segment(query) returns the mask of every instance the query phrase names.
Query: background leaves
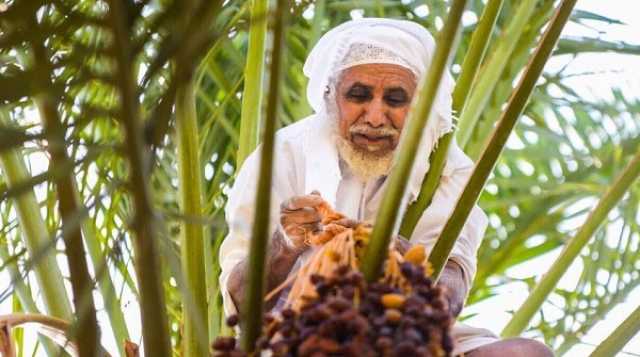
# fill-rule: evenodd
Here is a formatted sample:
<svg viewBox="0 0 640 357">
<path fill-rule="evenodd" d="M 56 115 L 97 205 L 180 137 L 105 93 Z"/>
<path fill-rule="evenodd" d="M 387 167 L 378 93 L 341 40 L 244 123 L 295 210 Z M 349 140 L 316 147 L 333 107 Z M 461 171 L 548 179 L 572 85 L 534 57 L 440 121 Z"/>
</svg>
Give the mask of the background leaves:
<svg viewBox="0 0 640 357">
<path fill-rule="evenodd" d="M 10 183 L 5 169 L 0 176 L 0 244 L 7 248 L 1 264 L 13 266 L 26 284 L 18 286 L 15 274 L 3 269 L 3 308 L 19 290 L 28 292 L 17 307 L 29 312 L 28 293 L 39 311 L 47 313 L 35 271 L 48 255 L 58 261 L 64 276 L 68 279 L 66 264 L 60 260 L 67 248 L 60 239 L 63 229 L 53 183 L 60 171 L 74 176 L 84 219 L 76 219 L 91 257 L 89 266 L 103 342 L 121 348 L 123 335 L 140 342 L 138 307 L 141 286 L 135 273 L 132 228 L 134 205 L 130 180 L 132 172 L 123 129 L 121 80 L 117 76 L 112 27 L 107 20 L 111 9 L 104 1 L 7 1 L 0 12 L 0 103 L 9 120 L 0 127 L 0 154 L 17 153 L 24 161 L 28 175 L 18 184 Z M 131 53 L 129 57 L 145 150 L 150 150 L 145 162 L 151 202 L 161 247 L 160 272 L 174 354 L 180 349 L 184 290 L 179 288 L 182 271 L 179 257 L 181 222 L 198 223 L 205 227 L 207 265 L 212 269 L 207 278 L 210 337 L 221 331 L 220 296 L 216 294 L 216 251 L 225 234 L 223 207 L 237 167 L 237 148 L 241 141 L 240 124 L 250 23 L 250 1 L 150 1 L 126 1 L 126 23 L 130 28 Z M 574 81 L 594 74 L 571 72 L 572 64 L 585 54 L 611 52 L 638 55 L 638 46 L 595 36 L 562 38 L 553 60 L 565 64 L 546 71 L 492 175 L 480 202 L 492 221 L 479 252 L 480 267 L 467 305 L 481 304 L 515 279 L 509 270 L 554 251 L 576 232 L 587 213 L 640 144 L 640 100 L 614 85 L 606 99 L 589 96 Z M 637 260 L 640 188 L 635 184 L 575 263 L 581 273 L 574 289 L 557 289 L 537 317 L 530 333 L 541 337 L 561 352 L 566 352 L 638 286 Z M 442 24 L 447 4 L 442 1 L 304 1 L 292 3 L 285 39 L 287 51 L 282 92 L 281 123 L 289 124 L 310 114 L 301 67 L 310 48 L 324 31 L 355 16 L 379 16 L 411 19 L 436 32 Z M 189 78 L 193 76 L 202 173 L 204 210 L 201 215 L 185 214 L 179 207 L 174 105 L 178 86 Z M 464 150 L 476 159 L 552 9 L 553 1 L 540 0 L 499 78 Z M 45 227 L 39 231 L 50 240 L 45 255 L 26 250 L 25 239 L 29 225 L 17 221 L 16 199 L 32 191 Z M 63 143 L 50 138 L 37 113 L 35 99 L 45 90 L 53 95 L 63 129 Z M 460 45 L 451 70 L 456 77 L 485 2 L 476 0 L 468 5 Z M 622 26 L 618 20 L 581 10 L 572 13 L 572 23 L 584 26 Z M 505 1 L 487 54 L 494 53 L 501 33 L 518 7 L 514 1 Z M 63 168 L 50 165 L 49 148 L 63 144 L 71 163 Z M 44 43 L 50 73 L 42 77 L 43 66 L 35 63 L 30 47 L 33 42 Z M 541 272 L 532 272 L 522 282 L 532 287 Z M 119 310 L 127 317 L 126 324 L 113 321 Z M 25 19 L 36 16 L 37 27 L 29 26 Z"/>
</svg>

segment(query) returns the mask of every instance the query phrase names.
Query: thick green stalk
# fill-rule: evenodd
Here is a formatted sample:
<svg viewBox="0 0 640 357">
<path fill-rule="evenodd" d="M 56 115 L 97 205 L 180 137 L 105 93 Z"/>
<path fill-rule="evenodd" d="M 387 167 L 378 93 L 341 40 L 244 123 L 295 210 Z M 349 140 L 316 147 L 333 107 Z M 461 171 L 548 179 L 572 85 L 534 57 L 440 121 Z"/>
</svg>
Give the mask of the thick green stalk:
<svg viewBox="0 0 640 357">
<path fill-rule="evenodd" d="M 98 285 L 110 322 L 111 328 L 117 341 L 122 341 L 129 340 L 129 335 L 122 310 L 118 300 L 115 288 L 108 270 L 104 252 L 95 234 L 95 228 L 90 223 L 83 220 L 81 224 L 81 234 L 92 262 L 94 272 L 100 272 L 100 275 L 96 277 Z M 79 192 L 76 185 L 72 184 L 70 189 L 73 193 L 77 205 L 81 207 L 82 197 Z M 19 53 L 19 60 L 24 66 L 28 65 L 28 59 L 24 53 Z M 35 101 L 41 113 L 45 111 L 44 103 L 40 101 Z M 118 344 L 120 355 L 124 355 L 124 349 L 122 344 Z M 80 232 L 74 229 L 74 234 L 76 238 Z M 69 166 L 70 162 L 68 159 L 65 165 Z M 64 166 L 57 165 L 58 169 Z M 68 221 L 76 219 L 72 218 Z M 64 318 L 70 319 L 68 316 Z"/>
<path fill-rule="evenodd" d="M 64 287 L 64 280 L 56 261 L 56 249 L 43 250 L 50 244 L 48 230 L 40 212 L 40 208 L 33 190 L 29 190 L 15 199 L 15 207 L 20 224 L 25 245 L 31 257 L 41 254 L 40 260 L 33 267 L 47 312 L 53 316 L 65 319 L 69 319 L 73 316 L 69 298 Z M 22 157 L 17 150 L 4 150 L 0 155 L 0 166 L 3 171 L 5 180 L 9 187 L 20 183 L 30 178 L 27 168 Z M 4 110 L 0 110 L 0 124 L 5 125 L 9 123 L 8 113 Z"/>
<path fill-rule="evenodd" d="M 430 66 L 409 114 L 408 123 L 405 129 L 407 135 L 400 144 L 399 153 L 393 169 L 388 179 L 387 185 L 376 219 L 370 242 L 366 250 L 362 266 L 362 270 L 367 281 L 373 281 L 379 276 L 385 259 L 387 255 L 389 243 L 398 218 L 401 214 L 401 204 L 406 191 L 407 181 L 411 171 L 422 134 L 431 113 L 433 104 L 445 69 L 456 46 L 456 35 L 460 26 L 460 20 L 466 4 L 466 0 L 457 0 L 452 3 L 451 8 L 444 27 L 438 35 L 437 48 Z"/>
<path fill-rule="evenodd" d="M 82 223 L 82 231 L 87 250 L 92 261 L 93 268 L 96 273 L 97 284 L 102 297 L 103 303 L 108 316 L 112 331 L 118 343 L 119 352 L 121 356 L 125 356 L 124 346 L 123 341 L 130 340 L 128 329 L 116 290 L 107 266 L 106 254 L 100 245 L 95 232 L 95 227 L 90 223 L 86 221 Z"/>
<path fill-rule="evenodd" d="M 431 263 L 434 269 L 434 276 L 437 278 L 441 272 L 457 239 L 491 172 L 509 136 L 522 112 L 549 57 L 558 40 L 561 32 L 577 0 L 564 0 L 560 6 L 546 31 L 531 60 L 527 66 L 494 131 L 489 142 L 482 153 L 466 186 L 458 200 L 429 257 Z"/>
<path fill-rule="evenodd" d="M 183 356 L 202 356 L 207 354 L 207 347 L 208 329 L 206 323 L 207 299 L 204 252 L 205 231 L 203 225 L 197 222 L 190 222 L 183 220 L 181 227 L 181 251 L 182 269 L 185 275 L 186 286 L 192 296 L 194 305 L 183 302 L 184 325 L 183 348 Z M 176 134 L 177 140 L 180 207 L 183 214 L 198 217 L 203 216 L 201 162 L 199 152 L 199 137 L 195 103 L 194 85 L 192 81 L 188 81 L 178 88 L 176 100 Z"/>
<path fill-rule="evenodd" d="M 117 70 L 115 75 L 121 108 L 121 120 L 125 133 L 125 146 L 130 168 L 130 184 L 133 201 L 134 215 L 131 226 L 134 233 L 134 249 L 135 265 L 139 287 L 143 338 L 145 354 L 149 356 L 171 356 L 171 350 L 167 315 L 158 254 L 156 222 L 151 204 L 150 191 L 147 181 L 148 175 L 146 169 L 145 150 L 138 98 L 136 93 L 131 51 L 130 33 L 127 23 L 127 10 L 122 1 L 110 0 L 109 5 L 110 24 L 114 35 L 113 48 Z"/>
<path fill-rule="evenodd" d="M 259 134 L 261 123 L 262 101 L 263 86 L 266 51 L 267 15 L 267 0 L 253 0 L 251 11 L 251 26 L 249 32 L 249 37 L 246 66 L 244 71 L 245 75 L 244 87 L 242 100 L 240 134 L 240 140 L 237 158 L 237 167 L 240 167 L 248 155 L 255 150 L 259 140 Z"/>
<path fill-rule="evenodd" d="M 96 356 L 99 352 L 98 348 L 100 339 L 93 296 L 93 280 L 88 270 L 80 225 L 72 224 L 78 212 L 84 209 L 78 199 L 75 180 L 72 171 L 53 179 L 55 187 L 62 226 L 69 228 L 62 234 L 65 245 L 65 255 L 68 266 L 73 297 L 74 312 L 78 322 L 74 326 L 74 338 L 77 342 L 80 356 Z M 44 127 L 45 136 L 49 144 L 47 150 L 50 156 L 50 166 L 54 168 L 68 166 L 72 161 L 66 152 L 65 137 L 65 129 L 58 112 L 58 98 L 53 92 L 53 85 L 50 80 L 53 74 L 53 68 L 44 42 L 34 41 L 30 43 L 33 57 L 34 69 L 37 74 L 37 81 L 36 85 L 40 92 L 33 97 Z M 34 15 L 30 20 L 34 27 L 40 27 Z"/>
<path fill-rule="evenodd" d="M 205 254 L 205 269 L 207 281 L 208 297 L 208 308 L 209 338 L 210 342 L 220 335 L 223 335 L 227 326 L 222 304 L 222 297 L 218 280 L 221 270 L 216 257 L 218 256 L 220 244 L 224 238 L 225 231 L 221 230 L 211 234 L 212 238 L 206 239 L 206 249 L 212 252 L 209 254 Z M 223 220 L 223 213 L 214 213 L 214 217 L 219 217 Z M 232 330 L 230 328 L 228 332 Z"/>
<path fill-rule="evenodd" d="M 478 83 L 476 83 L 465 106 L 462 111 L 457 131 L 457 137 L 459 145 L 464 148 L 469 139 L 478 120 L 490 98 L 494 88 L 498 82 L 503 71 L 509 60 L 510 56 L 517 44 L 517 40 L 525 29 L 532 14 L 538 0 L 523 0 L 518 6 L 512 19 L 503 32 L 497 43 L 495 51 L 490 56 L 478 75 Z"/>
<path fill-rule="evenodd" d="M 17 352 L 15 357 L 24 357 L 24 330 L 17 330 L 10 333 L 9 339 L 13 339 L 15 348 Z M 12 298 L 12 313 L 22 313 L 23 311 L 20 301 L 18 297 L 14 295 Z M 9 329 L 7 326 L 7 330 Z"/>
<path fill-rule="evenodd" d="M 452 95 L 453 101 L 453 109 L 455 113 L 460 113 L 464 106 L 473 83 L 476 81 L 478 69 L 484 58 L 487 49 L 499 14 L 505 0 L 489 0 L 484 9 L 478 24 L 471 38 L 469 49 L 465 55 L 460 74 L 458 78 Z"/>
<path fill-rule="evenodd" d="M 32 296 L 30 289 L 21 278 L 15 281 L 13 288 L 15 292 L 14 298 L 17 296 L 23 311 L 29 313 L 41 313 L 38 309 L 35 301 Z M 20 274 L 16 262 L 9 262 L 10 257 L 7 246 L 8 245 L 0 244 L 0 259 L 6 266 L 6 270 L 12 278 L 20 276 Z M 57 346 L 47 339 L 39 335 L 39 340 L 42 344 L 48 356 L 58 356 L 61 351 Z"/>
<path fill-rule="evenodd" d="M 640 307 L 638 307 L 595 349 L 590 355 L 590 357 L 605 357 L 616 356 L 624 347 L 640 330 Z"/>
<path fill-rule="evenodd" d="M 622 198 L 624 194 L 640 175 L 640 149 L 621 174 L 603 196 L 574 237 L 569 242 L 549 270 L 543 277 L 520 308 L 516 312 L 502 332 L 502 336 L 507 337 L 517 336 L 526 329 L 530 321 L 551 293 L 561 278 L 592 236 L 606 219 L 608 214 Z"/>
<path fill-rule="evenodd" d="M 527 26 L 527 28 L 517 40 L 518 43 L 512 52 L 508 63 L 500 77 L 499 81 L 494 88 L 491 96 L 472 132 L 471 137 L 464 147 L 464 151 L 472 160 L 476 161 L 485 145 L 493 128 L 503 109 L 502 105 L 506 103 L 513 90 L 513 84 L 517 76 L 530 58 L 532 48 L 534 48 L 535 44 L 544 25 L 547 24 L 554 10 L 554 0 L 543 0 L 541 4 L 536 10 Z M 553 55 L 557 55 L 556 50 Z"/>
<path fill-rule="evenodd" d="M 314 3 L 314 15 L 313 20 L 311 26 L 311 30 L 309 38 L 309 48 L 316 44 L 322 34 L 322 22 L 326 19 L 327 13 L 327 0 L 316 0 Z"/>
<path fill-rule="evenodd" d="M 98 352 L 99 340 L 99 333 L 93 296 L 93 280 L 89 273 L 86 260 L 82 237 L 81 226 L 72 224 L 74 218 L 81 208 L 76 196 L 75 182 L 71 175 L 67 174 L 55 180 L 59 209 L 63 226 L 75 226 L 68 232 L 63 234 L 65 245 L 65 255 L 67 259 L 72 285 L 74 308 L 78 320 L 75 332 L 80 356 L 96 356 Z M 51 134 L 49 143 L 58 142 L 49 146 L 49 152 L 51 156 L 51 167 L 65 166 L 70 160 L 61 144 L 63 141 L 62 126 L 55 108 L 48 95 L 40 97 L 37 101 L 41 116 L 44 120 L 46 129 Z"/>
<path fill-rule="evenodd" d="M 454 132 L 450 132 L 439 139 L 437 149 L 430 156 L 430 168 L 423 181 L 420 192 L 416 200 L 408 207 L 406 212 L 403 217 L 399 233 L 403 238 L 410 239 L 417 224 L 426 209 L 430 204 L 435 193 L 439 185 L 441 175 L 445 165 L 450 145 L 453 138 Z"/>
<path fill-rule="evenodd" d="M 464 58 L 461 74 L 456 83 L 453 93 L 453 113 L 459 113 L 463 108 L 472 84 L 476 80 L 478 69 L 485 55 L 496 22 L 497 16 L 505 0 L 490 0 L 484 9 L 478 25 L 472 36 L 470 47 Z M 409 239 L 423 213 L 430 204 L 439 184 L 442 172 L 444 168 L 449 149 L 454 133 L 452 132 L 440 138 L 435 152 L 430 155 L 430 168 L 423 181 L 420 192 L 416 200 L 408 207 L 403 219 L 400 230 L 400 235 Z"/>
<path fill-rule="evenodd" d="M 255 343 L 261 331 L 263 318 L 263 303 L 265 284 L 265 263 L 267 251 L 267 243 L 271 235 L 269 228 L 271 200 L 272 166 L 274 158 L 274 150 L 276 123 L 279 114 L 280 98 L 280 82 L 282 67 L 282 57 L 284 37 L 284 17 L 287 13 L 288 7 L 288 1 L 278 0 L 273 18 L 274 23 L 273 32 L 273 50 L 271 58 L 268 96 L 267 100 L 266 117 L 257 188 L 255 211 L 249 253 L 250 269 L 248 273 L 248 286 L 245 294 L 243 310 L 245 317 L 242 326 L 241 346 L 245 352 L 254 352 Z"/>
</svg>

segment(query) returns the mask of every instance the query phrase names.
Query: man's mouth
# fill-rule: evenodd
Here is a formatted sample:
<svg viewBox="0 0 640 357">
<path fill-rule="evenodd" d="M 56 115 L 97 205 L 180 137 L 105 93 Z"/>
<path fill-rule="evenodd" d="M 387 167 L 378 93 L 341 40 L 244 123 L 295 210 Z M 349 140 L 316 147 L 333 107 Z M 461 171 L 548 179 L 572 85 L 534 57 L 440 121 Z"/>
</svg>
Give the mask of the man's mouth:
<svg viewBox="0 0 640 357">
<path fill-rule="evenodd" d="M 360 133 L 352 133 L 352 142 L 356 145 L 360 147 L 365 148 L 369 151 L 378 151 L 384 149 L 391 149 L 393 146 L 393 136 L 389 135 L 380 135 Z"/>
</svg>

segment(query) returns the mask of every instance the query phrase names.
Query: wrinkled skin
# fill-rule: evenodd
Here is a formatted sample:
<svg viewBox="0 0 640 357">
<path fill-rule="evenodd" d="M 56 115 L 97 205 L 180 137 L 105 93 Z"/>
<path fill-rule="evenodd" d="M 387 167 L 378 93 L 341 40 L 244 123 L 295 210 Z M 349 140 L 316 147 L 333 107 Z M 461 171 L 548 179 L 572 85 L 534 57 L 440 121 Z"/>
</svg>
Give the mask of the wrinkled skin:
<svg viewBox="0 0 640 357">
<path fill-rule="evenodd" d="M 374 154 L 381 155 L 392 151 L 397 147 L 401 131 L 404 125 L 411 101 L 416 89 L 416 79 L 412 72 L 398 65 L 386 64 L 366 64 L 352 67 L 344 70 L 338 83 L 336 99 L 339 113 L 339 132 L 342 137 L 348 140 L 357 148 Z"/>
<path fill-rule="evenodd" d="M 466 357 L 498 357 L 502 356 L 509 357 L 553 357 L 554 355 L 550 348 L 540 342 L 531 339 L 523 338 L 513 338 L 500 341 L 480 347 L 465 354 Z"/>
</svg>

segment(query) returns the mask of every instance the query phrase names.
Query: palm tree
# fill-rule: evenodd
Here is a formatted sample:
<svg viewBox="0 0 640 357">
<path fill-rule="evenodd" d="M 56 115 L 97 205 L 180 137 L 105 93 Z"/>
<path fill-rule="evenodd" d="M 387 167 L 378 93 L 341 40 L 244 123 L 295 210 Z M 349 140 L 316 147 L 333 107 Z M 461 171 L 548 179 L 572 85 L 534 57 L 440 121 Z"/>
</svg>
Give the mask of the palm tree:
<svg viewBox="0 0 640 357">
<path fill-rule="evenodd" d="M 145 355 L 203 355 L 212 338 L 225 332 L 217 275 L 217 250 L 226 233 L 223 213 L 228 188 L 245 157 L 257 146 L 263 126 L 274 124 L 271 110 L 279 103 L 279 125 L 286 125 L 311 113 L 303 95 L 306 82 L 301 70 L 306 54 L 324 31 L 356 15 L 409 18 L 437 33 L 458 9 L 441 1 L 307 1 L 286 3 L 289 15 L 284 23 L 282 74 L 264 64 L 277 53 L 268 19 L 266 0 L 240 1 L 178 1 L 12 0 L 0 4 L 0 256 L 3 278 L 11 279 L 0 291 L 0 303 L 12 298 L 11 312 L 44 314 L 69 321 L 68 334 L 84 356 L 101 354 L 100 345 L 116 341 L 112 352 L 127 356 L 126 339 L 143 346 Z M 467 305 L 482 304 L 512 280 L 508 271 L 565 246 L 572 251 L 556 263 L 556 278 L 571 264 L 584 263 L 575 288 L 569 291 L 537 271 L 524 281 L 537 297 L 563 305 L 561 314 L 544 314 L 551 303 L 526 303 L 511 334 L 528 333 L 539 336 L 561 354 L 567 352 L 614 307 L 619 306 L 640 283 L 636 265 L 639 231 L 637 219 L 640 196 L 637 180 L 637 149 L 640 145 L 640 101 L 615 87 L 607 100 L 590 98 L 573 86 L 573 79 L 593 75 L 570 72 L 571 65 L 533 75 L 528 89 L 514 88 L 535 48 L 547 46 L 541 34 L 557 12 L 568 16 L 572 2 L 469 0 L 464 14 L 474 14 L 478 21 L 463 21 L 459 46 L 452 46 L 452 68 L 458 80 L 453 104 L 460 120 L 456 134 L 468 155 L 481 162 L 495 123 L 509 115 L 517 122 L 501 155 L 486 159 L 485 177 L 458 208 L 462 213 L 476 199 L 492 220 L 479 252 L 480 265 Z M 588 38 L 560 38 L 551 60 L 608 52 L 639 55 L 640 46 Z M 617 332 L 596 353 L 614 354 L 640 329 L 635 313 L 622 325 L 624 336 Z M 409 207 L 402 228 L 412 230 L 410 214 L 420 216 L 438 184 L 439 164 L 426 176 L 421 207 Z M 617 20 L 576 9 L 568 20 L 574 23 L 618 24 Z M 503 110 L 513 92 L 521 94 L 518 111 Z M 23 338 L 16 338 L 18 351 L 31 352 L 35 347 Z M 443 164 L 446 143 L 429 160 Z M 39 339 L 48 354 L 55 354 L 55 347 L 45 338 Z M 455 240 L 460 221 L 452 221 L 450 238 Z M 454 45 L 451 37 L 442 37 L 445 44 Z M 280 99 L 272 97 L 279 83 Z"/>
</svg>

